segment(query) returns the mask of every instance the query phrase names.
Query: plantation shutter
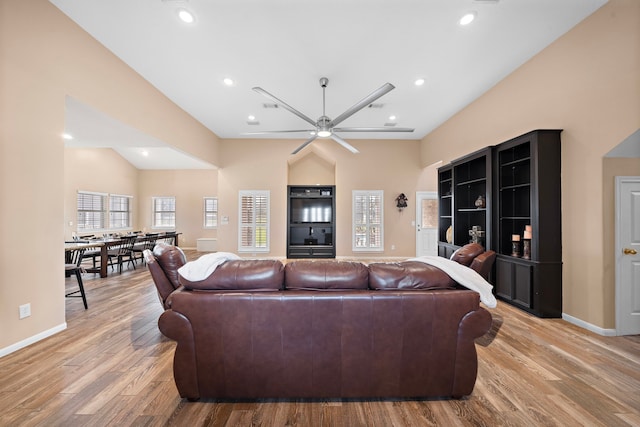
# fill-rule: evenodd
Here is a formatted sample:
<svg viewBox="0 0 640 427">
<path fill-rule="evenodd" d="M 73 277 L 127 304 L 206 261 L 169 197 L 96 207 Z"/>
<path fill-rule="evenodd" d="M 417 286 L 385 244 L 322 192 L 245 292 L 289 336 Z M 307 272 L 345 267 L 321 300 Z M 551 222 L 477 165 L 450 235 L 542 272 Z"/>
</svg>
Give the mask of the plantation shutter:
<svg viewBox="0 0 640 427">
<path fill-rule="evenodd" d="M 379 251 L 383 250 L 383 193 L 380 189 L 376 191 L 353 191 L 353 225 L 352 250 L 357 251 L 369 250 L 372 251 Z"/>
<path fill-rule="evenodd" d="M 254 251 L 265 252 L 269 250 L 269 191 L 241 191 L 239 199 L 240 203 L 239 209 L 240 213 L 239 242 L 239 251 Z"/>
</svg>

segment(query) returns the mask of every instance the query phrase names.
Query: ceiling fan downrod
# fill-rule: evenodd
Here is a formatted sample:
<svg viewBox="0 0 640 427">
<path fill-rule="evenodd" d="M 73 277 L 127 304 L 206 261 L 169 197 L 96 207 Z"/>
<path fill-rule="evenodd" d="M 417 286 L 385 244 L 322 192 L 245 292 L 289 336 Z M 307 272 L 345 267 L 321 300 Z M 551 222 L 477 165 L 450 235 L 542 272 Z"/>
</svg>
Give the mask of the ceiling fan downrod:
<svg viewBox="0 0 640 427">
<path fill-rule="evenodd" d="M 322 116 L 318 120 L 317 124 L 318 126 L 316 134 L 320 137 L 325 138 L 330 137 L 333 133 L 329 126 L 331 121 L 326 115 L 325 110 L 326 104 L 325 95 L 325 91 L 328 84 L 328 78 L 322 77 L 319 81 L 323 94 L 323 99 Z"/>
</svg>

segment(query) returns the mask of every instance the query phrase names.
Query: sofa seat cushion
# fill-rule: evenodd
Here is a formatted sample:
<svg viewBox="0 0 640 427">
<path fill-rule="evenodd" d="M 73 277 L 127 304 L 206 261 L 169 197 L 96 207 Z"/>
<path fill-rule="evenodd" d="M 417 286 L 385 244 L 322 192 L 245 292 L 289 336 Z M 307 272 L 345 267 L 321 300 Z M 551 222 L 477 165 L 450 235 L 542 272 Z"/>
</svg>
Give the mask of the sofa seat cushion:
<svg viewBox="0 0 640 427">
<path fill-rule="evenodd" d="M 409 290 L 414 289 L 418 290 L 437 289 L 451 289 L 455 287 L 455 282 L 444 272 L 436 267 L 432 266 L 416 261 L 404 261 L 393 263 L 373 263 L 369 264 L 369 285 L 371 289 L 380 290 Z"/>
<path fill-rule="evenodd" d="M 321 260 L 319 261 L 294 261 L 286 264 L 285 269 L 285 288 L 289 290 L 324 290 L 328 291 L 349 290 L 368 290 L 368 270 L 366 266 L 359 262 L 337 261 L 329 261 Z"/>
<path fill-rule="evenodd" d="M 213 273 L 203 280 L 197 281 L 191 281 L 180 275 L 180 282 L 186 289 L 197 290 L 236 291 L 277 291 L 283 289 L 284 277 L 284 265 L 278 260 L 230 260 L 223 263 L 217 267 Z"/>
</svg>

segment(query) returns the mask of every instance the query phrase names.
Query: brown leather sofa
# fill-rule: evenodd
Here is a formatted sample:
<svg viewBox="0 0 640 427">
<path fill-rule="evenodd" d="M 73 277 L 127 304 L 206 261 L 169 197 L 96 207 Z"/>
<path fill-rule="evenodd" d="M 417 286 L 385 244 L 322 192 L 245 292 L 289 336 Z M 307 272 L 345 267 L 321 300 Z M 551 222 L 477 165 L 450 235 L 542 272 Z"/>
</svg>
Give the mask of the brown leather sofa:
<svg viewBox="0 0 640 427">
<path fill-rule="evenodd" d="M 174 360 L 174 379 L 180 395 L 191 400 L 202 398 L 234 399 L 275 398 L 388 398 L 462 397 L 472 393 L 477 373 L 477 358 L 474 340 L 488 332 L 493 321 L 489 312 L 479 305 L 479 293 L 458 287 L 446 274 L 434 267 L 413 261 L 369 264 L 333 260 L 280 262 L 276 260 L 228 260 L 203 281 L 189 282 L 177 274 L 176 269 L 186 261 L 180 248 L 160 244 L 144 254 L 165 310 L 158 321 L 161 333 L 177 342 Z M 463 247 L 452 258 L 487 275 L 496 255 L 477 246 Z"/>
</svg>

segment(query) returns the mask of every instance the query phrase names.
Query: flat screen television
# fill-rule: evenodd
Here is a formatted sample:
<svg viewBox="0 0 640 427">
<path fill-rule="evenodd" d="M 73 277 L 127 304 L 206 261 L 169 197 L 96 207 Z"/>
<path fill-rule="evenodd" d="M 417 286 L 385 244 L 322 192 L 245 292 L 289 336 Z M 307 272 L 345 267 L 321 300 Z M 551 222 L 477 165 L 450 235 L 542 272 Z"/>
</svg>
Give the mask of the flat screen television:
<svg viewBox="0 0 640 427">
<path fill-rule="evenodd" d="M 290 222 L 298 224 L 311 223 L 331 223 L 332 219 L 332 201 L 330 198 L 324 199 L 308 199 L 302 198 L 298 199 L 292 198 L 290 201 Z"/>
</svg>

